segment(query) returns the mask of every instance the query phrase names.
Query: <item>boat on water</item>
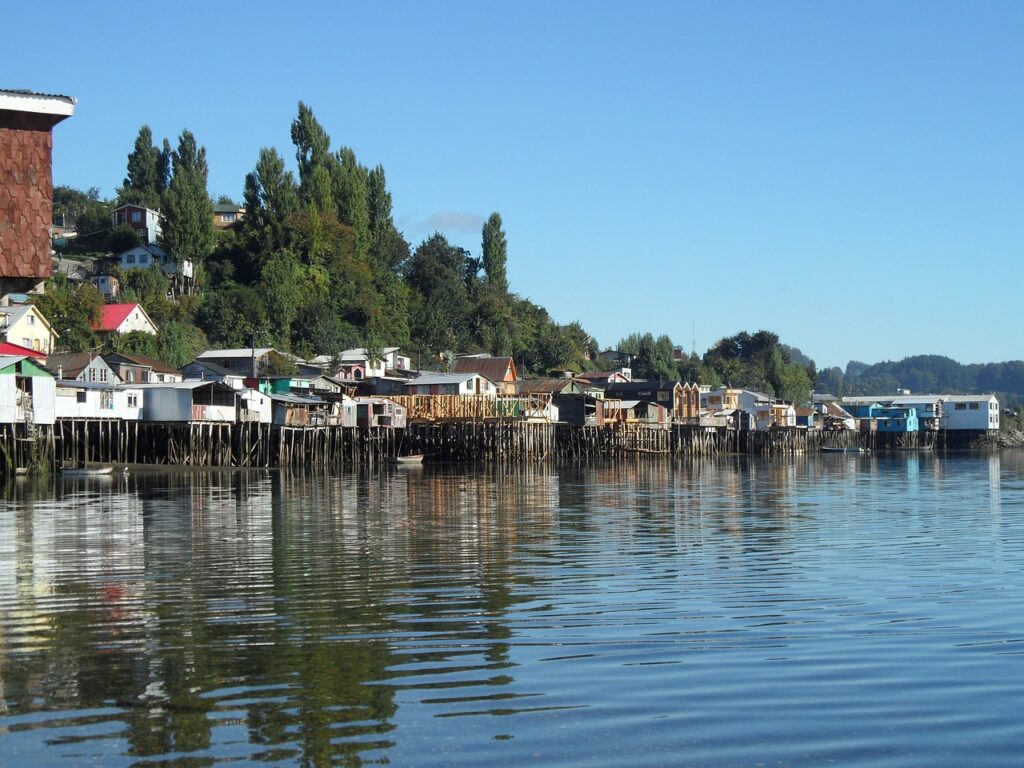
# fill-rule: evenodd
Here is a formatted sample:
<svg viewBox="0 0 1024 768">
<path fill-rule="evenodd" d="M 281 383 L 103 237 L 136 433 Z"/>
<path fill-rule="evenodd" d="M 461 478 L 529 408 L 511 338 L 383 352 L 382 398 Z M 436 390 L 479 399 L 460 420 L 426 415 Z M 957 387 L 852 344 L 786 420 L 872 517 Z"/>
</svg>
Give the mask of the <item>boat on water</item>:
<svg viewBox="0 0 1024 768">
<path fill-rule="evenodd" d="M 869 449 L 863 448 L 828 447 L 823 447 L 819 450 L 824 453 L 858 454 L 870 453 Z"/>
<path fill-rule="evenodd" d="M 931 446 L 898 446 L 894 449 L 897 451 L 904 452 L 931 452 L 934 448 Z"/>
<path fill-rule="evenodd" d="M 424 454 L 410 454 L 388 458 L 389 463 L 397 465 L 417 465 L 422 464 L 424 458 Z"/>
<path fill-rule="evenodd" d="M 61 476 L 69 477 L 90 476 L 103 476 L 112 474 L 113 470 L 113 466 L 97 466 L 93 467 L 61 467 L 60 472 Z"/>
</svg>

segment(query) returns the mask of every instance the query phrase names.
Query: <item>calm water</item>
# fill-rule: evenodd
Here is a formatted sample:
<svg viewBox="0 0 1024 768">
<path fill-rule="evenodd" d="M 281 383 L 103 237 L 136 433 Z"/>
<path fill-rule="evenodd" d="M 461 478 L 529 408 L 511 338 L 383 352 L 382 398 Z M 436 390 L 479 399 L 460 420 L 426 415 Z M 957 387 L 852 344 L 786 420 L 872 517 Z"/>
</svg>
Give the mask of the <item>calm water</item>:
<svg viewBox="0 0 1024 768">
<path fill-rule="evenodd" d="M 1008 452 L 997 456 L 816 457 L 780 462 L 727 459 L 708 463 L 496 471 L 419 468 L 297 480 L 274 474 L 135 475 L 17 486 L 0 507 L 0 765 L 144 766 L 271 762 L 288 765 L 543 766 L 1009 766 L 1024 761 L 1024 457 Z"/>
</svg>

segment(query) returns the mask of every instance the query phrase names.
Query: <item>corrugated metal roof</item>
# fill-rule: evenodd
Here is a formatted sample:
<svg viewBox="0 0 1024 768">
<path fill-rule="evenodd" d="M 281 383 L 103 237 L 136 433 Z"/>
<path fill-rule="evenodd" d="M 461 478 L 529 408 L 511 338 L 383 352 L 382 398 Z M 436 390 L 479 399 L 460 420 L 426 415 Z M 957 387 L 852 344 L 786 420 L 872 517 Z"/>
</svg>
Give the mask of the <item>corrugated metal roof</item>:
<svg viewBox="0 0 1024 768">
<path fill-rule="evenodd" d="M 480 373 L 469 373 L 457 374 L 453 373 L 451 374 L 429 374 L 420 376 L 405 383 L 405 386 L 439 385 L 450 384 L 460 384 L 472 379 Z"/>
<path fill-rule="evenodd" d="M 221 358 L 226 358 L 251 357 L 254 351 L 253 348 L 239 348 L 235 349 L 217 349 L 204 351 L 197 356 L 197 360 Z M 275 351 L 273 348 L 255 348 L 255 356 L 260 357 Z"/>
</svg>

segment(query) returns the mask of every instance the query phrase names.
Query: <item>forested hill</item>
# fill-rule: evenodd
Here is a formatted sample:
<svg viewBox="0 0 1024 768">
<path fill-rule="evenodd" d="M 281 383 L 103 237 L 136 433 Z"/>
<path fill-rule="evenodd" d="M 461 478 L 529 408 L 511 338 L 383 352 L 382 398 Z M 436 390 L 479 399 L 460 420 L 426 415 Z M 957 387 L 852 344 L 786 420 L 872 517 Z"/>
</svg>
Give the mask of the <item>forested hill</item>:
<svg viewBox="0 0 1024 768">
<path fill-rule="evenodd" d="M 872 365 L 851 360 L 844 371 L 837 367 L 821 370 L 818 377 L 818 391 L 839 395 L 878 394 L 892 394 L 898 389 L 907 389 L 916 393 L 996 393 L 1007 404 L 1015 404 L 1024 401 L 1024 361 L 1018 360 L 1005 362 L 964 365 L 948 357 L 937 355 L 918 355 L 895 361 L 880 362 Z"/>
</svg>

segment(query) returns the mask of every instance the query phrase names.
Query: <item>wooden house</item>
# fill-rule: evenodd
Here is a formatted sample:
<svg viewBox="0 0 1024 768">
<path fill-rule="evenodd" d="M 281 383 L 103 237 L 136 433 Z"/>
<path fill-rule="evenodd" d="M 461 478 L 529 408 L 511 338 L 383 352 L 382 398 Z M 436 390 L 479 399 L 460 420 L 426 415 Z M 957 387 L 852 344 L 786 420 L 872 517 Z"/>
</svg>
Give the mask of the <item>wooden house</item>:
<svg viewBox="0 0 1024 768">
<path fill-rule="evenodd" d="M 612 423 L 654 426 L 668 426 L 671 422 L 671 416 L 668 408 L 657 403 L 641 400 L 619 400 L 606 398 L 604 402 L 604 423 Z"/>
<path fill-rule="evenodd" d="M 231 371 L 212 362 L 199 360 L 195 360 L 184 367 L 181 372 L 185 380 L 197 380 L 218 381 L 236 389 L 241 389 L 245 387 L 245 376 Z"/>
<path fill-rule="evenodd" d="M 252 348 L 218 349 L 206 350 L 197 356 L 197 361 L 213 363 L 232 372 L 246 377 L 259 376 L 265 372 L 270 364 L 271 356 L 279 354 L 272 348 L 266 348 L 254 347 Z"/>
<path fill-rule="evenodd" d="M 111 216 L 113 227 L 129 227 L 134 230 L 144 244 L 156 244 L 160 238 L 162 217 L 159 211 L 152 210 L 136 204 L 127 204 L 115 208 Z"/>
<path fill-rule="evenodd" d="M 46 362 L 46 367 L 59 380 L 70 380 L 96 383 L 106 385 L 113 385 L 122 382 L 115 370 L 106 362 L 102 356 L 88 353 L 57 353 L 49 356 Z"/>
<path fill-rule="evenodd" d="M 517 368 L 512 357 L 494 357 L 482 355 L 468 355 L 459 357 L 455 360 L 452 372 L 456 374 L 477 373 L 496 384 L 500 395 L 516 395 Z"/>
<path fill-rule="evenodd" d="M 116 373 L 123 383 L 128 384 L 151 383 L 175 383 L 183 381 L 182 372 L 159 360 L 136 354 L 115 352 L 104 354 L 104 359 Z"/>
<path fill-rule="evenodd" d="M 878 409 L 874 415 L 877 422 L 877 431 L 891 433 L 909 433 L 918 432 L 919 426 L 915 408 L 894 407 L 890 406 Z"/>
<path fill-rule="evenodd" d="M 330 404 L 318 397 L 305 396 L 286 393 L 269 393 L 272 404 L 272 423 L 276 425 L 293 427 L 328 426 L 331 411 Z"/>
<path fill-rule="evenodd" d="M 610 385 L 627 383 L 631 381 L 631 371 L 627 368 L 617 370 L 599 371 L 588 372 L 579 376 L 581 381 L 600 389 L 604 390 Z"/>
<path fill-rule="evenodd" d="M 791 404 L 781 400 L 776 400 L 770 404 L 770 413 L 771 425 L 783 427 L 792 427 L 797 425 L 796 408 Z"/>
<path fill-rule="evenodd" d="M 357 412 L 357 427 L 377 427 L 404 428 L 407 423 L 407 411 L 405 407 L 389 399 L 372 397 L 366 398 L 361 397 L 355 399 Z"/>
<path fill-rule="evenodd" d="M 138 386 L 143 392 L 143 420 L 149 422 L 208 422 L 233 423 L 237 421 L 239 398 L 238 391 L 223 383 L 192 380 L 172 383 L 143 384 Z"/>
<path fill-rule="evenodd" d="M 55 381 L 52 374 L 35 360 L 26 356 L 1 356 L 0 361 L 0 424 L 20 424 L 53 425 L 55 418 Z"/>
<path fill-rule="evenodd" d="M 452 373 L 450 374 L 428 374 L 422 375 L 405 383 L 405 393 L 409 395 L 474 395 L 497 396 L 497 388 L 494 382 L 479 373 Z"/>
<path fill-rule="evenodd" d="M 817 413 L 813 407 L 799 407 L 795 409 L 796 425 L 813 429 L 819 426 L 816 422 Z"/>
<path fill-rule="evenodd" d="M 609 384 L 605 390 L 605 397 L 626 400 L 640 400 L 661 405 L 667 409 L 672 419 L 676 420 L 699 419 L 700 399 L 697 385 L 688 383 L 684 386 L 681 382 L 664 380 L 657 381 L 637 381 Z"/>
<path fill-rule="evenodd" d="M 599 425 L 604 424 L 604 410 L 603 391 L 601 397 L 596 397 L 587 390 L 579 379 L 565 378 L 519 380 L 516 384 L 518 396 L 534 396 L 549 397 L 553 406 L 557 409 L 557 420 L 566 423 L 580 425 L 586 424 Z"/>
<path fill-rule="evenodd" d="M 249 422 L 268 424 L 272 423 L 273 417 L 273 405 L 271 396 L 254 389 L 233 387 L 238 393 L 238 402 L 237 419 L 238 423 Z"/>
<path fill-rule="evenodd" d="M 141 390 L 135 387 L 126 387 L 82 381 L 63 380 L 56 382 L 55 413 L 57 419 L 102 419 L 136 421 L 142 418 L 143 395 Z"/>
</svg>

